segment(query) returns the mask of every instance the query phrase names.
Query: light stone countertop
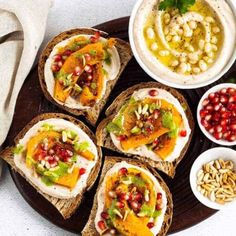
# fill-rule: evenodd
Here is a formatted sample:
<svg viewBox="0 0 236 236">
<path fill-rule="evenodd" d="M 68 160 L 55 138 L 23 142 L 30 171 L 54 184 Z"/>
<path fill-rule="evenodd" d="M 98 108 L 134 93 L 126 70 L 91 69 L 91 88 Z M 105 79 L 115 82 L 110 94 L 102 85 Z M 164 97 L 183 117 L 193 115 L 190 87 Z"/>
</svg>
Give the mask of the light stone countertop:
<svg viewBox="0 0 236 236">
<path fill-rule="evenodd" d="M 109 20 L 129 15 L 136 0 L 72 0 L 67 1 L 61 0 L 54 0 L 54 4 L 50 11 L 44 44 L 52 37 L 60 32 L 71 28 L 83 26 L 91 26 L 99 24 Z M 20 235 L 29 236 L 69 236 L 75 235 L 61 229 L 47 221 L 31 208 L 28 204 L 22 197 L 15 186 L 7 168 L 4 168 L 2 177 L 0 181 L 0 236 L 7 236 Z M 235 231 L 236 209 L 234 204 L 234 208 L 229 211 L 221 211 L 217 213 L 203 222 L 193 227 L 172 236 L 232 236 L 236 235 Z M 194 214 L 198 214 L 196 211 Z"/>
</svg>

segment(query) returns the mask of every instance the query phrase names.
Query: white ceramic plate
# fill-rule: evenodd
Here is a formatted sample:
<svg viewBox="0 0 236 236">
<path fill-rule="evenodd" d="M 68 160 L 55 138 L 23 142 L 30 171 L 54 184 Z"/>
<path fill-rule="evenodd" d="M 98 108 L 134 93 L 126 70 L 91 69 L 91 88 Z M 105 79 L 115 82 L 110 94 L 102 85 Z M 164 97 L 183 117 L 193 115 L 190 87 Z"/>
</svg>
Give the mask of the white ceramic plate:
<svg viewBox="0 0 236 236">
<path fill-rule="evenodd" d="M 231 146 L 236 145 L 236 141 L 230 142 L 223 140 L 218 140 L 205 129 L 201 123 L 200 112 L 200 111 L 202 108 L 202 103 L 205 98 L 207 98 L 210 93 L 218 91 L 224 88 L 228 88 L 231 87 L 236 89 L 236 84 L 230 83 L 224 83 L 215 86 L 208 90 L 202 97 L 198 105 L 197 112 L 197 118 L 198 124 L 201 130 L 207 138 L 214 142 L 215 143 L 226 146 Z"/>
<path fill-rule="evenodd" d="M 208 80 L 201 82 L 202 83 L 189 84 L 173 83 L 175 82 L 168 81 L 158 76 L 150 70 L 141 57 L 138 53 L 135 44 L 134 40 L 133 27 L 136 15 L 141 5 L 144 0 L 138 0 L 135 5 L 132 11 L 129 22 L 129 38 L 132 51 L 134 56 L 138 63 L 147 74 L 155 80 L 163 84 L 167 85 L 171 87 L 183 89 L 190 89 L 203 87 L 213 83 L 218 80 L 230 69 L 234 62 L 236 58 L 236 50 L 234 50 L 231 57 L 224 68 L 218 75 L 208 79 Z M 227 2 L 232 10 L 236 18 L 236 10 L 232 1 L 235 1 L 233 0 L 228 0 Z"/>
<path fill-rule="evenodd" d="M 223 147 L 216 147 L 218 148 L 213 148 L 206 151 L 199 156 L 195 161 L 192 166 L 190 173 L 190 184 L 192 191 L 197 199 L 203 204 L 208 207 L 213 209 L 217 209 L 218 210 L 227 208 L 230 210 L 232 205 L 236 203 L 236 198 L 233 202 L 227 203 L 224 205 L 219 204 L 215 202 L 213 202 L 206 197 L 201 194 L 197 189 L 197 174 L 203 165 L 213 160 L 220 159 L 220 158 L 224 160 L 230 160 L 234 162 L 235 169 L 236 171 L 236 151 L 232 149 Z"/>
</svg>

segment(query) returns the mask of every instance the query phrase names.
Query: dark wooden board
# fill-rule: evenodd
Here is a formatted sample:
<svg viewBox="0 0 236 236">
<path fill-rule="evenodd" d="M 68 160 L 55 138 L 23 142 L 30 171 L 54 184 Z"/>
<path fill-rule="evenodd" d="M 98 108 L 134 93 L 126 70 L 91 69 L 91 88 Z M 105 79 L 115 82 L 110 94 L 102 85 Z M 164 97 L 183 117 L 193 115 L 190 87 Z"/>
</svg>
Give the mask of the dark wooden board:
<svg viewBox="0 0 236 236">
<path fill-rule="evenodd" d="M 184 95 L 188 102 L 192 111 L 196 125 L 193 138 L 185 157 L 178 167 L 176 176 L 173 180 L 161 173 L 170 189 L 173 196 L 174 208 L 174 213 L 172 225 L 168 234 L 186 229 L 206 219 L 217 211 L 208 208 L 201 204 L 194 196 L 191 190 L 189 182 L 189 177 L 190 169 L 194 161 L 202 152 L 215 146 L 217 146 L 208 140 L 202 133 L 197 125 L 196 116 L 196 109 L 200 99 L 203 94 L 212 85 L 207 87 L 193 90 L 178 90 Z M 40 214 L 53 223 L 69 231 L 73 232 L 80 233 L 88 219 L 97 185 L 98 180 L 93 188 L 89 192 L 85 194 L 84 199 L 81 205 L 74 215 L 69 220 L 64 220 L 54 207 L 46 200 L 18 174 L 15 171 L 11 170 L 12 177 L 18 189 L 28 203 Z M 21 90 L 17 102 L 13 122 L 5 144 L 6 145 L 11 145 L 13 139 L 20 130 L 34 117 L 39 114 L 47 112 L 64 112 L 46 100 L 41 90 L 38 79 L 37 68 L 34 68 L 29 75 L 24 84 Z M 129 63 L 111 94 L 108 102 L 105 108 L 109 105 L 120 92 L 133 85 L 143 81 L 150 81 L 151 79 L 140 67 L 134 58 Z M 96 28 L 108 32 L 111 36 L 118 37 L 128 41 L 128 23 L 129 17 L 119 19 L 115 20 L 96 26 Z M 236 63 L 234 65 L 221 81 L 231 76 L 236 75 Z M 103 149 L 104 155 L 112 155 L 116 153 Z M 103 111 L 99 119 L 100 120 L 104 118 L 104 111 Z M 81 116 L 79 119 L 86 122 Z M 96 130 L 90 126 L 94 132 Z M 233 148 L 236 149 L 235 145 Z"/>
</svg>

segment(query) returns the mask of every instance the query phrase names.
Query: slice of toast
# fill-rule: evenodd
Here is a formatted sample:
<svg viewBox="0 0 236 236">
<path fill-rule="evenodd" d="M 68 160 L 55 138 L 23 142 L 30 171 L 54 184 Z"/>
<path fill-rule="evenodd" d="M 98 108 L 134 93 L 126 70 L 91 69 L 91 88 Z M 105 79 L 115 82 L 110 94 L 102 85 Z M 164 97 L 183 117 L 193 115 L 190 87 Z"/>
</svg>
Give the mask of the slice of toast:
<svg viewBox="0 0 236 236">
<path fill-rule="evenodd" d="M 130 164 L 132 164 L 145 169 L 149 171 L 156 177 L 162 188 L 165 192 L 167 197 L 167 207 L 161 229 L 158 234 L 158 236 L 162 236 L 166 234 L 170 226 L 172 221 L 173 209 L 172 195 L 171 194 L 168 187 L 164 181 L 160 176 L 155 170 L 155 169 L 138 161 L 138 160 L 113 156 L 106 156 L 105 159 L 100 179 L 97 191 L 95 196 L 94 199 L 93 205 L 89 219 L 82 232 L 82 236 L 98 236 L 99 234 L 96 229 L 95 226 L 95 218 L 98 206 L 97 197 L 98 192 L 106 174 L 109 169 L 113 167 L 117 162 L 125 161 Z M 141 236 L 141 231 L 140 234 Z"/>
<path fill-rule="evenodd" d="M 38 74 L 41 87 L 45 96 L 49 101 L 63 109 L 77 116 L 81 115 L 85 116 L 92 125 L 95 125 L 100 113 L 102 110 L 112 90 L 120 76 L 122 72 L 125 68 L 127 64 L 132 57 L 131 49 L 129 43 L 126 42 L 120 39 L 116 38 L 116 42 L 117 42 L 115 46 L 119 54 L 120 58 L 120 70 L 118 74 L 114 80 L 109 80 L 106 84 L 106 88 L 105 93 L 100 101 L 98 102 L 92 107 L 88 109 L 78 110 L 80 109 L 73 109 L 68 107 L 64 105 L 59 104 L 50 94 L 47 89 L 44 76 L 44 69 L 45 63 L 49 56 L 55 45 L 64 40 L 76 35 L 83 34 L 93 35 L 98 30 L 91 28 L 77 28 L 79 29 L 74 29 L 63 32 L 51 40 L 43 51 L 40 57 L 38 67 Z M 102 37 L 108 37 L 108 34 L 102 31 L 100 31 Z"/>
<path fill-rule="evenodd" d="M 25 175 L 15 164 L 14 159 L 14 155 L 13 151 L 14 147 L 8 147 L 0 153 L 0 157 L 4 159 L 12 168 L 20 174 L 44 197 L 60 212 L 64 219 L 68 218 L 73 214 L 80 204 L 83 196 L 84 192 L 88 191 L 93 185 L 98 175 L 99 171 L 101 167 L 102 155 L 101 147 L 97 147 L 98 155 L 98 160 L 91 172 L 88 178 L 86 187 L 82 191 L 82 192 L 75 197 L 70 199 L 62 199 L 50 196 L 44 193 L 33 183 L 28 179 Z M 14 140 L 15 144 L 18 144 L 19 141 L 32 126 L 42 120 L 53 118 L 60 118 L 71 122 L 82 129 L 91 139 L 96 146 L 96 140 L 95 136 L 89 128 L 84 124 L 78 120 L 70 116 L 64 114 L 58 113 L 46 113 L 40 115 L 36 117 L 29 123 L 24 127 L 22 131 L 18 134 Z"/>
<path fill-rule="evenodd" d="M 106 111 L 106 118 L 99 124 L 96 131 L 97 143 L 99 145 L 126 155 L 129 156 L 133 156 L 137 158 L 162 171 L 168 175 L 173 178 L 175 174 L 175 170 L 180 161 L 182 160 L 187 150 L 192 138 L 194 127 L 194 122 L 192 114 L 190 109 L 185 99 L 182 94 L 180 94 L 177 90 L 168 87 L 157 82 L 144 82 L 146 83 L 141 83 L 133 86 L 129 88 L 120 94 L 113 102 Z M 142 156 L 134 155 L 122 152 L 114 145 L 109 134 L 106 129 L 106 125 L 111 122 L 122 106 L 125 102 L 129 100 L 134 91 L 138 90 L 143 88 L 156 88 L 163 89 L 171 93 L 175 97 L 179 100 L 180 104 L 181 104 L 186 108 L 185 112 L 192 132 L 191 133 L 188 141 L 182 151 L 180 156 L 176 158 L 173 162 L 161 161 L 158 160 L 156 161 L 150 159 Z"/>
</svg>

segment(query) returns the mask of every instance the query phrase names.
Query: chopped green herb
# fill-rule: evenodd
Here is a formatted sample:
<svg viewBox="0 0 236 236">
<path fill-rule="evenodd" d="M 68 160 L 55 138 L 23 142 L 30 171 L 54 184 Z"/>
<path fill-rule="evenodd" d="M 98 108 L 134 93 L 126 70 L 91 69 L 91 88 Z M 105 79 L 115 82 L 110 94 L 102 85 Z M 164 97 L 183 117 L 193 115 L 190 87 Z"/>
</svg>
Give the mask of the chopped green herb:
<svg viewBox="0 0 236 236">
<path fill-rule="evenodd" d="M 121 130 L 121 128 L 116 124 L 112 122 L 109 122 L 107 126 L 106 127 L 107 132 L 109 133 L 120 134 Z"/>
<path fill-rule="evenodd" d="M 105 76 L 109 75 L 108 74 L 108 73 L 103 67 L 102 71 Z"/>
<path fill-rule="evenodd" d="M 135 127 L 131 129 L 131 133 L 134 134 L 140 134 L 141 133 L 141 129 L 139 127 L 135 126 Z"/>
<path fill-rule="evenodd" d="M 17 155 L 18 154 L 22 153 L 24 149 L 24 146 L 19 144 L 14 148 L 13 153 Z"/>
<path fill-rule="evenodd" d="M 97 53 L 97 51 L 93 49 L 89 51 L 89 54 L 93 56 L 95 56 Z"/>
<path fill-rule="evenodd" d="M 81 152 L 82 152 L 88 149 L 90 145 L 89 146 L 89 142 L 85 141 L 84 141 L 80 143 L 76 142 L 74 145 L 75 150 Z"/>
<path fill-rule="evenodd" d="M 92 89 L 96 90 L 95 89 L 97 88 L 97 84 L 93 82 L 94 83 L 90 83 L 92 84 L 90 85 Z"/>
<path fill-rule="evenodd" d="M 160 210 L 155 210 L 152 216 L 154 218 L 156 218 L 161 215 L 162 211 Z"/>
<path fill-rule="evenodd" d="M 47 123 L 45 123 L 41 126 L 40 131 L 50 131 L 55 129 L 55 126 Z"/>
<path fill-rule="evenodd" d="M 155 208 L 148 205 L 144 203 L 141 208 L 140 212 L 137 214 L 142 217 L 146 216 L 151 217 L 152 217 L 155 210 Z"/>
<path fill-rule="evenodd" d="M 108 210 L 108 214 L 112 221 L 113 219 L 114 221 L 115 216 L 116 218 L 116 213 L 114 211 L 116 208 L 116 202 L 118 201 L 114 200 L 113 200 L 111 205 L 109 209 Z"/>
<path fill-rule="evenodd" d="M 122 180 L 123 183 L 128 185 L 133 184 L 137 185 L 137 187 L 145 187 L 146 185 L 145 181 L 141 178 L 135 175 L 131 175 L 129 176 L 123 177 Z"/>
<path fill-rule="evenodd" d="M 111 55 L 106 49 L 105 51 L 105 55 L 104 60 L 107 65 L 111 65 Z"/>
<path fill-rule="evenodd" d="M 81 93 L 82 92 L 82 88 L 77 84 L 75 84 L 73 88 L 77 93 Z"/>
</svg>

